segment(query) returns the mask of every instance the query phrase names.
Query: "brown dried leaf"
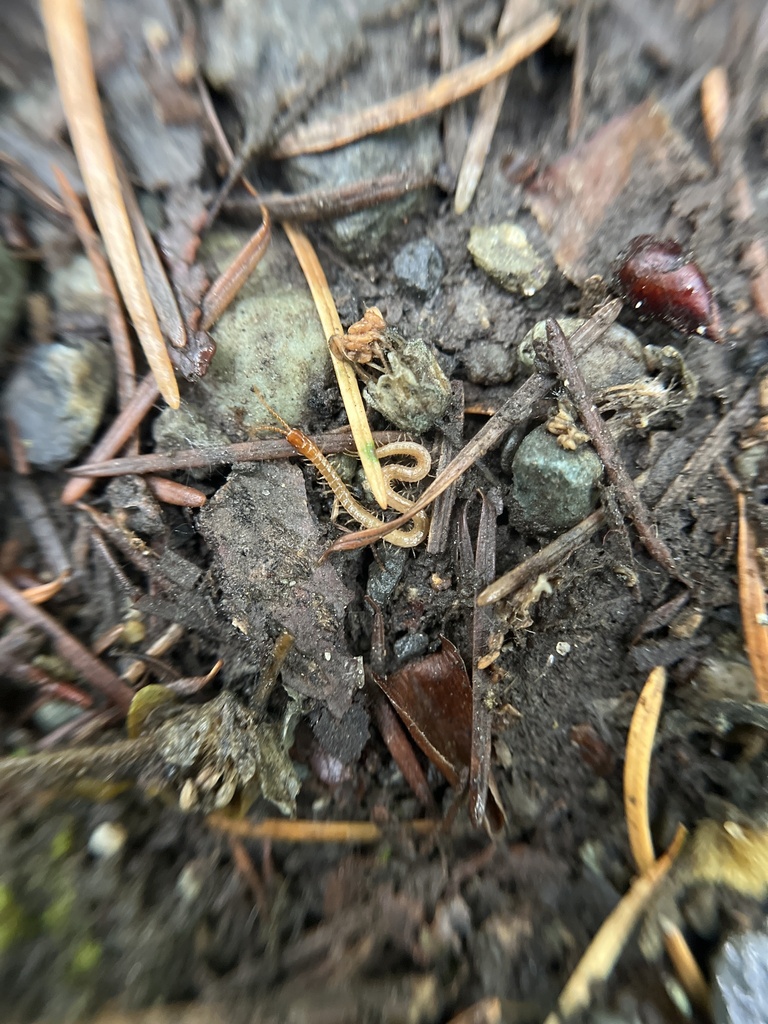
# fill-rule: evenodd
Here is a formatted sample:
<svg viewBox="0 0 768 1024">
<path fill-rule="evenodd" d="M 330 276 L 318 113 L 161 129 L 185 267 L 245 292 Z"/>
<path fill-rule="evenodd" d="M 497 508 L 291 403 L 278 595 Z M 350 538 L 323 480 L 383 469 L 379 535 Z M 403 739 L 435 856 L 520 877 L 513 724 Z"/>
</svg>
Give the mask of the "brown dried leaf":
<svg viewBox="0 0 768 1024">
<path fill-rule="evenodd" d="M 622 192 L 631 190 L 633 206 L 640 196 L 648 196 L 650 210 L 656 206 L 670 181 L 700 176 L 704 169 L 692 156 L 688 146 L 674 130 L 662 108 L 649 100 L 614 119 L 537 176 L 530 190 L 530 206 L 542 229 L 547 235 L 558 266 L 575 283 L 581 285 L 591 271 L 588 265 L 588 247 L 607 217 Z M 622 215 L 626 224 L 626 210 Z"/>
<path fill-rule="evenodd" d="M 453 787 L 458 786 L 462 774 L 470 764 L 472 721 L 472 690 L 465 665 L 455 646 L 443 637 L 440 650 L 417 661 L 413 661 L 387 676 L 376 680 L 398 712 L 415 742 Z"/>
</svg>

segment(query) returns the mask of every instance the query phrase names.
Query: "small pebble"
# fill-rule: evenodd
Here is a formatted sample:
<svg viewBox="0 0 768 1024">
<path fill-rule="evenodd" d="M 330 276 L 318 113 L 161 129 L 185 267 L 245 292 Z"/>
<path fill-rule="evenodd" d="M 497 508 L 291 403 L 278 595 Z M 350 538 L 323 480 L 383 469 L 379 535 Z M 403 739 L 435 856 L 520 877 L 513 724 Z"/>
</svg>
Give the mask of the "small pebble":
<svg viewBox="0 0 768 1024">
<path fill-rule="evenodd" d="M 438 248 L 429 238 L 423 238 L 407 243 L 396 255 L 393 262 L 393 270 L 396 278 L 405 291 L 420 299 L 425 299 L 435 294 L 443 277 L 444 269 L 444 261 Z"/>
<path fill-rule="evenodd" d="M 98 321 L 104 321 L 106 314 L 106 301 L 90 259 L 82 253 L 74 257 L 68 264 L 53 271 L 50 282 L 50 291 L 58 311 L 71 314 L 86 315 Z"/>
<path fill-rule="evenodd" d="M 31 464 L 44 470 L 55 470 L 72 461 L 92 439 L 102 420 L 106 403 L 112 390 L 114 372 L 111 352 L 106 344 L 89 339 L 73 339 L 33 347 L 12 374 L 3 397 L 4 412 L 14 424 Z"/>
<path fill-rule="evenodd" d="M 564 450 L 544 426 L 539 426 L 527 435 L 521 443 L 512 462 L 513 494 L 522 515 L 524 527 L 538 533 L 561 533 L 575 525 L 592 512 L 598 501 L 598 484 L 603 472 L 602 462 L 590 445 L 583 445 L 575 451 Z"/>
<path fill-rule="evenodd" d="M 33 713 L 32 722 L 45 736 L 82 715 L 82 708 L 70 701 L 51 699 L 40 705 Z"/>
<path fill-rule="evenodd" d="M 114 856 L 124 847 L 127 837 L 127 831 L 123 825 L 113 822 L 103 822 L 95 827 L 88 840 L 88 850 L 91 855 L 100 859 L 104 859 Z"/>
<path fill-rule="evenodd" d="M 476 264 L 506 290 L 528 297 L 532 296 L 546 284 L 550 275 L 549 265 L 530 244 L 524 230 L 511 222 L 485 227 L 474 226 L 471 230 L 468 248 Z"/>
<path fill-rule="evenodd" d="M 420 633 L 408 633 L 396 639 L 393 644 L 393 652 L 397 667 L 411 660 L 426 654 L 429 646 L 429 638 L 426 634 Z"/>
<path fill-rule="evenodd" d="M 715 1024 L 755 1024 L 768 1021 L 768 933 L 752 931 L 733 937 L 726 941 L 714 959 L 712 994 L 712 1014 Z"/>
<path fill-rule="evenodd" d="M 516 353 L 513 348 L 508 348 L 500 343 L 482 340 L 468 344 L 463 356 L 464 365 L 468 379 L 473 383 L 490 386 L 508 382 L 514 374 L 517 361 Z"/>
</svg>

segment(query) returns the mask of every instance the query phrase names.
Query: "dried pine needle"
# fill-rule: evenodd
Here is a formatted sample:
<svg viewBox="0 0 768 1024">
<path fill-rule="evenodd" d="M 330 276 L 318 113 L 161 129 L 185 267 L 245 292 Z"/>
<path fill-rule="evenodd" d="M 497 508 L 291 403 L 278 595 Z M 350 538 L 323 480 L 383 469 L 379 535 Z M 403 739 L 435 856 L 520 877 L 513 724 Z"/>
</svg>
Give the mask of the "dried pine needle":
<svg viewBox="0 0 768 1024">
<path fill-rule="evenodd" d="M 558 15 L 547 13 L 537 18 L 530 26 L 513 36 L 499 49 L 440 76 L 432 83 L 405 93 L 352 115 L 346 114 L 287 133 L 279 142 L 271 155 L 276 158 L 285 158 L 305 153 L 320 152 L 339 147 L 371 134 L 381 132 L 434 112 L 480 89 L 528 57 L 546 43 L 557 32 L 560 22 Z"/>
<path fill-rule="evenodd" d="M 373 822 L 266 819 L 259 822 L 230 818 L 220 813 L 210 813 L 205 820 L 210 827 L 228 834 L 247 839 L 267 839 L 297 843 L 344 843 L 367 844 L 377 842 L 384 838 L 385 832 Z M 438 822 L 422 819 L 406 823 L 409 831 L 419 834 L 430 834 L 440 827 Z"/>
<path fill-rule="evenodd" d="M 743 629 L 748 656 L 753 671 L 758 699 L 764 703 L 768 702 L 768 615 L 766 607 L 765 589 L 757 559 L 755 538 L 746 516 L 744 495 L 738 494 L 739 523 L 738 552 L 738 573 L 739 595 Z"/>
<path fill-rule="evenodd" d="M 666 674 L 663 667 L 656 667 L 651 672 L 638 699 L 632 719 L 627 740 L 624 774 L 624 794 L 625 812 L 631 850 L 637 866 L 641 872 L 647 871 L 655 861 L 648 811 L 648 786 L 652 749 L 666 684 Z"/>
<path fill-rule="evenodd" d="M 655 860 L 648 809 L 648 785 L 653 744 L 663 701 L 666 679 L 664 667 L 656 667 L 651 672 L 639 697 L 631 722 L 627 741 L 624 776 L 624 790 L 625 812 L 631 850 L 639 871 L 645 872 L 653 867 Z M 709 1004 L 709 991 L 707 983 L 681 931 L 672 922 L 664 921 L 662 925 L 665 948 L 682 985 L 694 1005 L 705 1010 Z"/>
<path fill-rule="evenodd" d="M 384 510 L 388 507 L 386 486 L 381 465 L 379 461 L 356 375 L 351 364 L 340 358 L 329 348 L 331 357 L 355 444 L 365 475 L 375 499 Z M 327 341 L 335 335 L 343 335 L 343 329 L 324 272 L 313 247 L 307 236 L 299 228 L 286 222 L 284 227 L 310 288 Z"/>
<path fill-rule="evenodd" d="M 41 0 L 41 10 L 50 54 L 68 127 L 90 202 L 122 296 L 161 394 L 172 408 L 178 408 L 180 403 L 178 387 L 144 278 L 139 257 L 126 210 L 104 121 L 97 89 L 83 9 L 80 0 Z"/>
<path fill-rule="evenodd" d="M 682 845 L 686 834 L 684 828 L 680 827 L 669 849 L 638 878 L 604 922 L 594 937 L 562 991 L 555 1011 L 549 1014 L 543 1024 L 559 1024 L 589 1004 L 592 986 L 606 979 L 614 967 L 642 913 L 671 867 Z"/>
<path fill-rule="evenodd" d="M 45 603 L 58 593 L 70 577 L 70 573 L 63 573 L 53 580 L 49 582 L 24 589 L 20 592 L 22 597 L 31 604 L 38 605 Z M 10 610 L 6 602 L 0 600 L 0 616 L 7 614 Z"/>
</svg>

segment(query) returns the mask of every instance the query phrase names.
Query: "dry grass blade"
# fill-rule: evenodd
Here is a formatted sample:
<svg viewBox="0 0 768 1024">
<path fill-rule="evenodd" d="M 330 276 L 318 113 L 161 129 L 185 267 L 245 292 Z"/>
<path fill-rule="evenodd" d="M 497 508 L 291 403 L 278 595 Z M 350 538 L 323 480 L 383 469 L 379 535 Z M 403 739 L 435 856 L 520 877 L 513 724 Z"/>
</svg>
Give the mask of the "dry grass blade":
<svg viewBox="0 0 768 1024">
<path fill-rule="evenodd" d="M 367 844 L 378 842 L 385 836 L 385 832 L 374 822 L 267 819 L 257 822 L 230 818 L 220 813 L 211 813 L 204 819 L 211 828 L 245 839 L 267 839 L 297 843 L 344 843 Z M 418 834 L 431 834 L 440 827 L 439 821 L 421 820 L 404 823 L 408 831 Z"/>
<path fill-rule="evenodd" d="M 663 879 L 667 874 L 679 852 L 686 834 L 684 829 L 680 827 L 669 849 L 644 873 L 637 879 L 597 932 L 562 991 L 555 1011 L 549 1014 L 543 1024 L 559 1024 L 589 1004 L 591 987 L 607 978 L 615 965 L 642 913 Z"/>
<path fill-rule="evenodd" d="M 693 1004 L 703 1013 L 709 1016 L 710 1004 L 710 998 L 709 987 L 700 967 L 693 954 L 684 936 L 677 925 L 665 919 L 661 919 L 661 926 L 666 951 L 680 981 Z"/>
<path fill-rule="evenodd" d="M 504 74 L 485 86 L 480 93 L 477 112 L 462 160 L 454 197 L 454 211 L 460 215 L 468 209 L 480 181 L 506 93 L 508 82 L 508 74 Z M 498 23 L 497 38 L 502 40 L 526 14 L 520 10 L 520 0 L 507 0 Z"/>
<path fill-rule="evenodd" d="M 277 158 L 285 158 L 305 153 L 320 152 L 339 147 L 371 134 L 381 132 L 434 112 L 480 89 L 528 57 L 552 38 L 561 23 L 559 17 L 548 13 L 541 16 L 524 30 L 512 37 L 497 51 L 440 76 L 432 83 L 405 93 L 353 115 L 347 114 L 291 132 L 280 140 L 271 155 Z"/>
<path fill-rule="evenodd" d="M 748 655 L 753 672 L 758 699 L 764 703 L 768 703 L 768 614 L 766 606 L 765 589 L 757 559 L 755 538 L 746 516 L 744 496 L 740 494 L 738 498 L 739 520 L 738 559 L 738 582 L 743 631 Z"/>
<path fill-rule="evenodd" d="M 388 507 L 386 486 L 381 465 L 376 454 L 376 449 L 355 372 L 351 364 L 341 359 L 329 348 L 332 361 L 357 451 L 368 482 L 376 500 L 384 510 Z M 324 272 L 314 249 L 306 235 L 298 228 L 287 222 L 284 227 L 311 291 L 327 341 L 335 335 L 343 335 L 343 329 Z"/>
<path fill-rule="evenodd" d="M 648 810 L 648 785 L 653 744 L 664 695 L 666 680 L 666 673 L 663 667 L 656 667 L 651 672 L 638 699 L 632 719 L 627 740 L 624 774 L 624 795 L 625 811 L 631 851 L 638 869 L 643 872 L 649 869 L 655 860 Z"/>
<path fill-rule="evenodd" d="M 172 408 L 178 408 L 180 402 L 178 387 L 144 278 L 134 238 L 132 234 L 100 105 L 81 0 L 41 0 L 41 9 L 50 54 L 70 134 L 94 214 L 124 301 L 161 394 Z"/>
</svg>

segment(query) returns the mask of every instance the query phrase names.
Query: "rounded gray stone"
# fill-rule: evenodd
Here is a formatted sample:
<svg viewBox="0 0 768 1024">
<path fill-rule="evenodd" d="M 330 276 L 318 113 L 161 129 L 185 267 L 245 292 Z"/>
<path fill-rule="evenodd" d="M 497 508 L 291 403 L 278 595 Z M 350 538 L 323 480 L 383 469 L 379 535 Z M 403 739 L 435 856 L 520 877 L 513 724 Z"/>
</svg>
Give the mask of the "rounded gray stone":
<svg viewBox="0 0 768 1024">
<path fill-rule="evenodd" d="M 393 261 L 393 269 L 395 276 L 403 289 L 418 298 L 423 299 L 430 297 L 437 291 L 444 273 L 444 261 L 439 249 L 431 240 L 425 237 L 408 243 L 400 249 Z"/>
<path fill-rule="evenodd" d="M 715 1024 L 755 1024 L 768 1021 L 768 933 L 752 931 L 735 936 L 725 942 L 716 956 L 713 965 L 714 973 L 712 989 L 712 1014 Z"/>
<path fill-rule="evenodd" d="M 114 373 L 112 355 L 108 346 L 102 342 L 89 339 L 72 339 L 34 347 L 16 368 L 5 390 L 3 402 L 5 412 L 16 428 L 30 464 L 45 470 L 55 470 L 72 461 L 92 439 L 102 419 L 107 400 L 112 390 Z"/>
<path fill-rule="evenodd" d="M 605 333 L 578 361 L 587 382 L 593 389 L 605 388 L 630 383 L 647 375 L 642 344 L 633 332 L 618 323 L 613 323 Z M 523 338 L 518 348 L 518 356 L 521 366 L 533 368 L 535 360 L 535 348 L 546 337 L 546 321 L 541 320 Z M 587 319 L 572 317 L 558 317 L 558 322 L 566 337 L 571 338 L 578 328 L 585 324 Z"/>
<path fill-rule="evenodd" d="M 572 527 L 592 512 L 598 501 L 598 484 L 604 469 L 599 458 L 590 445 L 583 445 L 575 451 L 564 450 L 558 443 L 556 438 L 541 425 L 527 435 L 521 443 L 512 462 L 513 494 L 523 518 L 523 525 L 535 532 L 548 533 L 560 533 Z"/>
<path fill-rule="evenodd" d="M 515 351 L 497 342 L 479 340 L 467 346 L 463 357 L 468 379 L 472 382 L 489 386 L 505 383 L 511 380 L 516 368 L 516 355 Z"/>
</svg>

